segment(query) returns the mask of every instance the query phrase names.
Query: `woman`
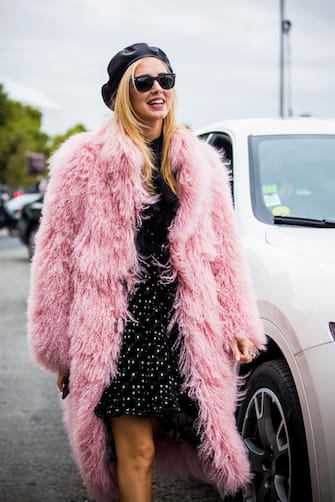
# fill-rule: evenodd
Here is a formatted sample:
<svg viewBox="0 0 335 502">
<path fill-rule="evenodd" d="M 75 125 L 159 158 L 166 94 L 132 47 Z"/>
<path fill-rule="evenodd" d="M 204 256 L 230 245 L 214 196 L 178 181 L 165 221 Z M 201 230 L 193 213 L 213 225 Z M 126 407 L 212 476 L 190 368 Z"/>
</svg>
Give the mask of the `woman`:
<svg viewBox="0 0 335 502">
<path fill-rule="evenodd" d="M 249 465 L 234 419 L 237 397 L 236 362 L 251 362 L 257 348 L 262 350 L 264 342 L 245 264 L 239 249 L 227 175 L 218 154 L 176 123 L 175 112 L 174 74 L 166 54 L 158 48 L 139 42 L 115 54 L 108 67 L 109 80 L 102 88 L 104 101 L 115 113 L 97 132 L 82 133 L 71 138 L 54 154 L 42 221 L 36 241 L 29 306 L 29 335 L 33 354 L 40 365 L 58 374 L 58 387 L 64 394 L 65 418 L 73 451 L 90 494 L 100 501 L 150 502 L 153 463 L 172 475 L 191 475 L 214 484 L 222 494 L 233 493 L 249 480 Z"/>
</svg>

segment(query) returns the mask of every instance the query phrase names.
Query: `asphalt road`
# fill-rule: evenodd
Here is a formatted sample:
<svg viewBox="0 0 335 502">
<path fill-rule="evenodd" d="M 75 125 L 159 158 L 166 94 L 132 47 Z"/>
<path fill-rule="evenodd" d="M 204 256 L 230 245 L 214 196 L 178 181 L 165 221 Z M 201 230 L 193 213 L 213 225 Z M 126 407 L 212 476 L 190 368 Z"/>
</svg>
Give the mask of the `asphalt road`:
<svg viewBox="0 0 335 502">
<path fill-rule="evenodd" d="M 89 500 L 71 455 L 62 421 L 54 375 L 48 373 L 34 367 L 31 361 L 26 341 L 26 300 L 28 292 L 30 266 L 26 249 L 19 242 L 17 238 L 1 234 L 0 239 L 0 479 L 0 502 L 81 502 Z M 219 502 L 221 499 L 211 487 L 191 481 L 171 482 L 155 475 L 153 487 L 153 502 Z"/>
</svg>

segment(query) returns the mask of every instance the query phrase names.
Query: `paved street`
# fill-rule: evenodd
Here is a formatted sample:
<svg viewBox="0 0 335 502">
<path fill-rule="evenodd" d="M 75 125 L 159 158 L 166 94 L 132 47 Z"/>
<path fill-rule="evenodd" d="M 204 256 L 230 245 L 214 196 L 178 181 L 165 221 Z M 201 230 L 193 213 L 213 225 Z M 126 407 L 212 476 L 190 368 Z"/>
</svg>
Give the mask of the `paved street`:
<svg viewBox="0 0 335 502">
<path fill-rule="evenodd" d="M 1 322 L 0 335 L 0 502 L 82 502 L 88 499 L 72 459 L 63 425 L 58 402 L 58 394 L 53 376 L 34 367 L 29 357 L 26 341 L 26 301 L 29 284 L 29 263 L 26 250 L 15 237 L 0 235 L 0 318 Z M 213 489 L 195 482 L 172 482 L 155 477 L 153 502 L 217 502 L 221 500 Z"/>
</svg>

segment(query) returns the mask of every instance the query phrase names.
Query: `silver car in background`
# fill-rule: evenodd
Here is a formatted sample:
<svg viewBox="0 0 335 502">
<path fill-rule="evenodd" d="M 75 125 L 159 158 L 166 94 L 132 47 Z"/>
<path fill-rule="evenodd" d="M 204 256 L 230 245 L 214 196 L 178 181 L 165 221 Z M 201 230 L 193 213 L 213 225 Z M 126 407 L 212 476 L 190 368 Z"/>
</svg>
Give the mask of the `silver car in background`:
<svg viewBox="0 0 335 502">
<path fill-rule="evenodd" d="M 234 120 L 212 124 L 199 130 L 196 134 L 223 152 L 230 165 L 232 177 L 232 191 L 236 216 L 243 246 L 249 265 L 258 302 L 259 311 L 268 341 L 268 349 L 255 360 L 250 368 L 241 366 L 241 374 L 246 373 L 246 393 L 238 411 L 238 422 L 249 456 L 254 476 L 253 480 L 238 500 L 264 502 L 286 501 L 291 502 L 335 502 L 335 292 L 335 120 L 306 118 L 298 119 L 256 119 Z"/>
</svg>

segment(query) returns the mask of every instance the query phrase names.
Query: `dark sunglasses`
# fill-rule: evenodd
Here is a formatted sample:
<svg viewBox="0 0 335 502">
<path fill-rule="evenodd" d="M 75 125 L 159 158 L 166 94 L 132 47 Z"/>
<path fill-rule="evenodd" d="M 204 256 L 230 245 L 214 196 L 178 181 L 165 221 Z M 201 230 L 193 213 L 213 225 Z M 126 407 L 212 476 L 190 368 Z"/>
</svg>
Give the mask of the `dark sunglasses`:
<svg viewBox="0 0 335 502">
<path fill-rule="evenodd" d="M 142 93 L 147 92 L 153 87 L 155 81 L 157 81 L 162 89 L 167 90 L 172 89 L 175 84 L 175 79 L 176 75 L 173 73 L 162 73 L 155 77 L 148 75 L 139 76 L 134 78 L 133 81 L 135 87 L 137 91 Z"/>
</svg>

